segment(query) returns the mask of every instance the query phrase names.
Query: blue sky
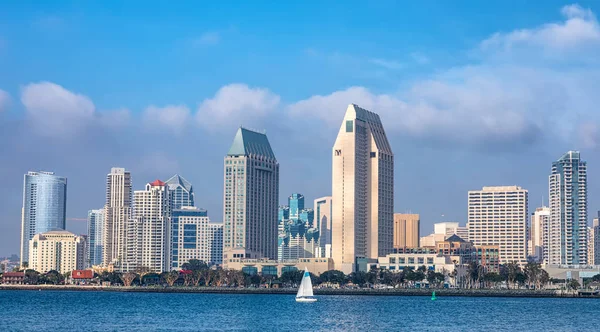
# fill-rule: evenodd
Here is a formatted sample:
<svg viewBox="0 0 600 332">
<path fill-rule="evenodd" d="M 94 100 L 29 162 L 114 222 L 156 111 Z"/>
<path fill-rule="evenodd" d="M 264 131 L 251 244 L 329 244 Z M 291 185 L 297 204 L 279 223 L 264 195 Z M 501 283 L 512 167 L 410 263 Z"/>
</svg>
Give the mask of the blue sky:
<svg viewBox="0 0 600 332">
<path fill-rule="evenodd" d="M 18 252 L 23 174 L 30 170 L 50 170 L 69 178 L 68 218 L 85 218 L 87 210 L 103 206 L 105 176 L 113 165 L 131 169 L 136 190 L 147 182 L 179 173 L 195 185 L 198 203 L 209 210 L 212 220 L 219 221 L 222 214 L 222 160 L 239 125 L 266 130 L 281 165 L 281 203 L 291 192 L 300 192 L 310 199 L 330 194 L 330 150 L 347 103 L 355 103 L 380 114 L 396 156 L 395 211 L 410 211 L 422 214 L 422 234 L 429 234 L 434 222 L 449 220 L 466 221 L 466 191 L 489 185 L 519 185 L 529 190 L 532 211 L 547 194 L 547 177 L 551 162 L 569 149 L 579 150 L 589 163 L 590 215 L 597 209 L 598 132 L 600 96 L 596 87 L 600 77 L 600 29 L 596 15 L 600 12 L 599 2 L 423 1 L 413 4 L 388 1 L 292 2 L 132 2 L 101 3 L 67 2 L 37 3 L 17 2 L 0 4 L 0 149 L 3 153 L 0 172 L 7 181 L 0 195 L 0 255 Z M 85 223 L 73 220 L 67 222 L 70 230 L 85 232 Z"/>
</svg>

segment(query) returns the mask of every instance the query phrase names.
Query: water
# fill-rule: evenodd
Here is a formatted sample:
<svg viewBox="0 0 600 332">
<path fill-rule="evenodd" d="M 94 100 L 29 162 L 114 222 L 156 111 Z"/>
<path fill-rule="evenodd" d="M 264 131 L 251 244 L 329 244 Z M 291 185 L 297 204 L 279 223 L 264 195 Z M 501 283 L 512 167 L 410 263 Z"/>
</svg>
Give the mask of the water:
<svg viewBox="0 0 600 332">
<path fill-rule="evenodd" d="M 493 330 L 534 331 L 599 331 L 600 327 L 597 321 L 600 305 L 600 299 L 560 299 L 438 297 L 437 301 L 431 301 L 430 297 L 374 296 L 318 296 L 319 301 L 315 303 L 296 303 L 293 295 L 260 295 L 141 293 L 47 291 L 0 291 L 0 331 L 173 331 L 225 330 L 234 331 L 409 331 L 489 331 Z"/>
</svg>

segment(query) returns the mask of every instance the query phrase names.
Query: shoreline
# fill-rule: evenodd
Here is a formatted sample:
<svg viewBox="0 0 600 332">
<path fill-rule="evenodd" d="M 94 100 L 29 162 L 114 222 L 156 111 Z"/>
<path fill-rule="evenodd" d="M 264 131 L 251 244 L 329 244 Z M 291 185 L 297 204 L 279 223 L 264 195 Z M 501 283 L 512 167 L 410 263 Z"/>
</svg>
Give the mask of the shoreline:
<svg viewBox="0 0 600 332">
<path fill-rule="evenodd" d="M 438 297 L 506 297 L 537 298 L 600 298 L 598 295 L 582 295 L 576 292 L 568 292 L 557 290 L 529 290 L 465 289 L 314 289 L 314 294 L 321 296 L 352 295 L 365 296 L 430 296 L 433 290 Z M 20 290 L 39 291 L 79 291 L 153 293 L 195 293 L 218 294 L 281 294 L 292 295 L 296 294 L 297 289 L 257 288 L 236 288 L 214 287 L 149 287 L 99 286 L 59 285 L 0 285 L 0 290 L 11 290 L 16 291 Z"/>
</svg>

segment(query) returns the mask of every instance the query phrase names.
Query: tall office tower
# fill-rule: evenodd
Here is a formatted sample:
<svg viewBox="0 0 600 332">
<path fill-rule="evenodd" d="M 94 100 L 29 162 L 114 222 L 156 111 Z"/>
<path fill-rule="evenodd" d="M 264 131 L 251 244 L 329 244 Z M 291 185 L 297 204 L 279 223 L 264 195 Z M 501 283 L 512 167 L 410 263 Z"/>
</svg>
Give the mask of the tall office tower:
<svg viewBox="0 0 600 332">
<path fill-rule="evenodd" d="M 410 248 L 415 248 L 419 247 L 420 231 L 420 218 L 419 214 L 408 214 L 394 213 L 394 227 L 393 229 L 394 249 L 398 249 L 407 247 Z"/>
<path fill-rule="evenodd" d="M 294 260 L 302 258 L 310 258 L 315 257 L 316 252 L 319 247 L 319 230 L 314 225 L 314 210 L 310 209 L 304 208 L 304 196 L 300 194 L 292 194 L 288 199 L 288 206 L 283 206 L 279 207 L 278 220 L 278 252 L 277 259 L 281 261 L 284 260 Z"/>
<path fill-rule="evenodd" d="M 105 212 L 105 222 L 103 232 L 103 266 L 114 264 L 116 269 L 120 270 L 124 262 L 127 258 L 128 242 L 128 223 L 131 217 L 132 187 L 131 174 L 123 168 L 111 168 L 111 172 L 107 176 L 107 182 Z"/>
<path fill-rule="evenodd" d="M 352 104 L 347 109 L 332 151 L 332 199 L 334 203 L 332 213 L 332 255 L 336 269 L 349 273 L 355 271 L 359 260 L 365 262 L 391 253 L 393 249 L 393 228 L 394 156 L 378 115 Z"/>
<path fill-rule="evenodd" d="M 594 258 L 592 266 L 593 265 L 600 265 L 600 210 L 598 213 L 598 217 L 594 218 L 593 221 L 593 231 L 594 235 L 593 239 L 594 253 Z"/>
<path fill-rule="evenodd" d="M 62 274 L 76 270 L 86 268 L 86 242 L 84 236 L 79 236 L 64 230 L 54 230 L 52 231 L 36 234 L 29 242 L 29 268 L 30 268 L 40 273 L 44 273 L 55 270 Z"/>
<path fill-rule="evenodd" d="M 315 226 L 319 231 L 320 234 L 319 245 L 315 253 L 315 257 L 331 258 L 332 231 L 332 200 L 331 196 L 328 196 L 319 198 L 314 201 Z"/>
<path fill-rule="evenodd" d="M 29 254 L 29 242 L 35 234 L 43 233 L 53 230 L 66 228 L 67 178 L 58 176 L 51 172 L 28 172 L 24 177 L 23 197 L 22 220 L 20 260 L 21 265 L 28 260 Z"/>
<path fill-rule="evenodd" d="M 195 206 L 194 201 L 194 193 L 192 184 L 188 181 L 182 177 L 176 174 L 165 182 L 168 186 L 170 191 L 172 208 L 175 209 L 180 209 L 183 207 L 191 207 Z"/>
<path fill-rule="evenodd" d="M 239 128 L 227 155 L 224 159 L 224 222 L 223 237 L 224 265 L 228 258 L 256 258 L 263 257 L 277 259 L 277 231 L 279 184 L 279 165 L 265 134 L 243 128 Z"/>
<path fill-rule="evenodd" d="M 89 210 L 87 219 L 88 233 L 88 260 L 87 265 L 92 266 L 101 265 L 103 257 L 103 231 L 105 220 L 104 209 L 100 209 L 96 210 Z"/>
<path fill-rule="evenodd" d="M 550 217 L 548 230 L 549 234 L 548 243 L 548 258 L 547 263 L 553 265 L 583 265 L 587 264 L 587 170 L 586 162 L 581 160 L 579 151 L 569 151 L 552 164 L 552 171 L 549 177 Z"/>
<path fill-rule="evenodd" d="M 290 219 L 297 220 L 299 219 L 299 215 L 300 211 L 304 209 L 304 196 L 301 194 L 295 193 L 288 197 L 288 203 L 289 209 Z"/>
<path fill-rule="evenodd" d="M 128 232 L 130 233 L 128 248 L 128 258 L 124 269 L 129 271 L 140 268 L 147 268 L 154 272 L 170 271 L 171 237 L 172 233 L 170 229 L 171 223 L 171 212 L 170 199 L 168 187 L 164 182 L 157 180 L 153 182 L 146 184 L 145 190 L 134 191 L 133 198 L 133 209 L 132 218 Z"/>
<path fill-rule="evenodd" d="M 547 252 L 547 237 L 548 235 L 547 230 L 550 214 L 550 208 L 544 206 L 542 207 L 538 207 L 531 217 L 530 233 L 530 239 L 528 244 L 529 256 L 533 258 L 537 262 L 543 262 Z"/>
<path fill-rule="evenodd" d="M 211 223 L 207 215 L 207 211 L 196 207 L 189 207 L 185 206 L 180 209 L 175 209 L 172 211 L 171 224 L 171 241 L 170 260 L 172 269 L 180 269 L 182 264 L 188 262 L 192 259 L 200 260 L 210 265 L 221 264 L 222 260 L 222 224 Z"/>
<path fill-rule="evenodd" d="M 478 191 L 468 191 L 468 219 L 469 239 L 477 246 L 486 245 L 497 245 L 499 249 L 499 259 L 501 264 L 515 261 L 523 266 L 527 261 L 527 233 L 528 211 L 528 191 L 517 186 L 501 186 L 499 187 L 485 187 Z"/>
</svg>

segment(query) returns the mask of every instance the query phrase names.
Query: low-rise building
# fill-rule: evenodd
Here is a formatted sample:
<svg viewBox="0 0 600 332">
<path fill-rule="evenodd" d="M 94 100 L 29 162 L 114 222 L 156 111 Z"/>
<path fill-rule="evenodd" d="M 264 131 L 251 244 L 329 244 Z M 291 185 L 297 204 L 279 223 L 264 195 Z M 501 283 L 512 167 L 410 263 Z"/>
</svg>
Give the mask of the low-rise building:
<svg viewBox="0 0 600 332">
<path fill-rule="evenodd" d="M 267 275 L 280 276 L 284 273 L 290 271 L 304 270 L 306 267 L 312 274 L 319 275 L 324 272 L 334 269 L 333 260 L 330 258 L 302 258 L 295 260 L 290 260 L 282 261 L 262 259 L 253 259 L 231 258 L 227 260 L 226 265 L 228 269 L 240 270 L 247 274 L 252 275 L 258 274 L 263 275 Z"/>
<path fill-rule="evenodd" d="M 432 270 L 436 272 L 451 272 L 454 270 L 455 266 L 450 256 L 440 255 L 435 248 L 397 248 L 394 253 L 378 258 L 378 262 L 379 268 L 386 269 L 392 271 L 401 271 L 408 267 L 415 270 L 424 265 L 428 270 Z"/>
<path fill-rule="evenodd" d="M 25 273 L 23 272 L 5 272 L 2 276 L 2 284 L 24 284 L 25 277 Z"/>
<path fill-rule="evenodd" d="M 87 284 L 91 282 L 91 281 L 94 277 L 94 271 L 92 270 L 73 270 L 71 273 L 71 283 L 76 284 Z"/>
<path fill-rule="evenodd" d="M 486 268 L 486 272 L 490 273 L 492 272 L 499 273 L 500 261 L 499 257 L 500 255 L 500 251 L 499 246 L 495 245 L 481 245 L 474 247 L 475 256 L 478 264 Z"/>
<path fill-rule="evenodd" d="M 45 233 L 37 234 L 29 241 L 29 268 L 41 273 L 45 273 L 50 271 L 55 270 L 62 274 L 76 270 L 85 268 L 86 264 L 87 256 L 86 242 L 85 238 L 74 234 L 64 230 L 54 230 Z"/>
</svg>

